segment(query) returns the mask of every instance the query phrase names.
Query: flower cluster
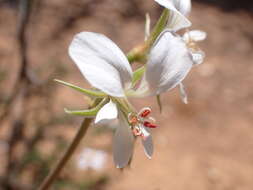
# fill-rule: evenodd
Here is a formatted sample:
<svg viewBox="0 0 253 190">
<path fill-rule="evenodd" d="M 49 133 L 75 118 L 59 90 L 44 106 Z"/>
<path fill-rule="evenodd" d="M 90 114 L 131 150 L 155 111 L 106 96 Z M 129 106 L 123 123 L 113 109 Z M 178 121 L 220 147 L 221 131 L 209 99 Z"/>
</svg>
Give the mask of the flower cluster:
<svg viewBox="0 0 253 190">
<path fill-rule="evenodd" d="M 187 103 L 187 96 L 182 82 L 193 66 L 202 63 L 204 58 L 204 53 L 195 43 L 206 38 L 206 33 L 198 30 L 188 31 L 181 37 L 176 31 L 190 27 L 191 23 L 187 17 L 191 10 L 191 0 L 154 0 L 159 4 L 164 7 L 168 13 L 166 25 L 153 43 L 149 44 L 146 64 L 138 70 L 133 71 L 129 62 L 125 55 L 115 43 L 105 36 L 101 34 L 90 32 L 81 32 L 75 36 L 69 48 L 69 54 L 83 75 L 94 89 L 84 89 L 61 81 L 60 82 L 82 92 L 91 97 L 95 97 L 98 102 L 97 106 L 90 110 L 66 111 L 73 114 L 86 116 L 95 118 L 95 124 L 116 119 L 118 120 L 118 125 L 114 136 L 113 153 L 115 163 L 118 168 L 122 168 L 129 164 L 133 151 L 134 141 L 137 137 L 141 137 L 142 142 L 146 155 L 151 158 L 153 151 L 153 144 L 150 132 L 152 128 L 156 128 L 155 120 L 150 116 L 151 110 L 148 106 L 137 112 L 127 99 L 134 97 L 158 96 L 162 93 L 166 92 L 179 85 L 180 92 L 183 102 Z M 151 35 L 144 38 L 148 40 L 154 36 Z M 149 34 L 148 30 L 145 34 Z"/>
</svg>

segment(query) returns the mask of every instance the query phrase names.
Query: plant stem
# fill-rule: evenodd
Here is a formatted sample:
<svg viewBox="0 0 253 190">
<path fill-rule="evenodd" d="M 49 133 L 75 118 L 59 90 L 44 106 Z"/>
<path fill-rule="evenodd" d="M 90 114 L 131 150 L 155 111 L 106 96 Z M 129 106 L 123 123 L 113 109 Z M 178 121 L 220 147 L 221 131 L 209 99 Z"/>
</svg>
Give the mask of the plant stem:
<svg viewBox="0 0 253 190">
<path fill-rule="evenodd" d="M 82 139 L 85 135 L 89 126 L 93 119 L 91 118 L 85 118 L 82 123 L 72 142 L 66 151 L 63 156 L 60 160 L 56 165 L 55 167 L 45 179 L 38 189 L 39 190 L 46 190 L 51 186 L 53 182 L 58 176 L 61 171 L 76 149 Z"/>
</svg>

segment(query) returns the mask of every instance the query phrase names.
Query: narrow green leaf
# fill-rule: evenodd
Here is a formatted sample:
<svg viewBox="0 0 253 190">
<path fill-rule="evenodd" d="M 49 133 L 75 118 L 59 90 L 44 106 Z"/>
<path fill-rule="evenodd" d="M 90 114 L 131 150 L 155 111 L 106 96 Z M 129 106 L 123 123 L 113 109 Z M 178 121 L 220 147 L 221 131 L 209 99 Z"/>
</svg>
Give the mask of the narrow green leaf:
<svg viewBox="0 0 253 190">
<path fill-rule="evenodd" d="M 66 108 L 64 108 L 64 111 L 69 114 L 81 116 L 90 117 L 95 117 L 97 113 L 109 100 L 110 99 L 106 98 L 102 100 L 98 105 L 93 108 L 85 110 L 69 110 Z"/>
<path fill-rule="evenodd" d="M 61 84 L 69 87 L 82 93 L 83 93 L 88 96 L 93 97 L 99 97 L 101 98 L 107 96 L 106 94 L 100 91 L 93 90 L 89 89 L 85 89 L 74 85 L 70 83 L 68 83 L 64 81 L 56 79 L 53 80 Z"/>
<path fill-rule="evenodd" d="M 162 112 L 162 105 L 160 95 L 157 95 L 156 97 L 157 103 L 159 107 L 160 113 Z"/>
<path fill-rule="evenodd" d="M 137 83 L 142 77 L 145 71 L 145 66 L 143 66 L 139 68 L 135 71 L 134 70 L 132 81 L 132 86 L 135 86 Z"/>
</svg>

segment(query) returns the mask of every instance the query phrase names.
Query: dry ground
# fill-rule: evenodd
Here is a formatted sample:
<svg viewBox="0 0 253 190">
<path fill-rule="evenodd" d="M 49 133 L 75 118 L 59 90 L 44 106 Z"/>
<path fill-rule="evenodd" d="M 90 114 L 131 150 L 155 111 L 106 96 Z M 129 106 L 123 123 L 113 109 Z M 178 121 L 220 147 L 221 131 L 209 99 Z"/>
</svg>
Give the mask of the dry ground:
<svg viewBox="0 0 253 190">
<path fill-rule="evenodd" d="M 193 69 L 185 81 L 186 88 L 189 96 L 189 104 L 185 105 L 181 103 L 177 89 L 162 96 L 164 111 L 160 114 L 154 99 L 133 100 L 137 107 L 150 106 L 154 109 L 154 115 L 160 127 L 154 131 L 155 154 L 150 161 L 144 155 L 140 142 L 137 142 L 134 157 L 131 168 L 121 172 L 114 168 L 111 158 L 104 173 L 109 173 L 110 181 L 104 188 L 108 190 L 186 190 L 253 190 L 253 130 L 252 126 L 253 118 L 253 93 L 252 89 L 253 79 L 253 16 L 243 12 L 236 12 L 226 13 L 214 7 L 194 3 L 191 18 L 193 24 L 192 28 L 204 30 L 209 34 L 207 40 L 200 45 L 206 53 L 206 59 L 204 64 Z M 152 0 L 140 1 L 144 5 L 135 10 L 124 1 L 107 0 L 95 1 L 83 12 L 80 8 L 81 1 L 48 1 L 43 2 L 43 9 L 38 9 L 36 14 L 32 20 L 29 33 L 30 44 L 29 49 L 30 60 L 34 68 L 47 66 L 49 72 L 52 61 L 65 66 L 69 70 L 64 80 L 85 86 L 82 76 L 72 63 L 67 54 L 67 48 L 74 34 L 86 30 L 104 33 L 112 39 L 126 52 L 142 41 L 144 24 L 143 16 L 146 11 L 150 11 L 153 21 L 158 17 L 160 10 Z M 17 59 L 14 55 L 15 14 L 11 11 L 4 8 L 0 15 L 0 49 L 1 63 L 0 68 L 16 68 Z M 62 111 L 63 107 L 78 107 L 83 101 L 79 94 L 59 86 L 55 99 L 55 111 Z M 111 135 L 107 133 L 83 142 L 84 147 L 89 145 L 111 151 Z M 65 132 L 70 140 L 76 129 L 66 127 Z M 85 178 L 80 171 L 80 178 Z M 55 133 L 54 128 L 50 133 Z"/>
</svg>

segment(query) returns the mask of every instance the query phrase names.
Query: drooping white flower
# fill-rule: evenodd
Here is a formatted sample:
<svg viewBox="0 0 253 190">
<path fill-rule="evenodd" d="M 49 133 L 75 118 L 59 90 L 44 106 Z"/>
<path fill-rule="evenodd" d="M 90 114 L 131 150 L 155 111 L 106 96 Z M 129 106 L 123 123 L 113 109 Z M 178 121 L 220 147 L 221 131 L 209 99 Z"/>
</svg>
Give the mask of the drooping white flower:
<svg viewBox="0 0 253 190">
<path fill-rule="evenodd" d="M 191 70 L 192 66 L 200 64 L 203 62 L 205 55 L 203 51 L 197 46 L 196 42 L 203 41 L 206 37 L 206 33 L 199 30 L 195 30 L 187 32 L 182 37 L 167 29 L 160 34 L 150 51 L 149 57 L 146 68 L 146 72 L 140 86 L 135 94 L 142 96 L 158 95 L 167 91 L 179 85 L 180 94 L 182 101 L 186 104 L 188 103 L 187 96 L 186 92 L 182 83 L 183 79 L 187 76 L 188 72 Z"/>
<path fill-rule="evenodd" d="M 191 26 L 191 23 L 187 18 L 191 10 L 191 0 L 155 0 L 157 3 L 166 8 L 169 10 L 169 17 L 167 23 L 167 28 L 173 31 L 177 31 L 181 29 L 186 28 Z"/>
<path fill-rule="evenodd" d="M 140 96 L 144 95 L 148 96 L 153 95 L 158 95 L 167 91 L 173 88 L 179 84 L 186 76 L 192 67 L 193 65 L 193 60 L 188 48 L 185 43 L 181 37 L 168 30 L 164 30 L 160 35 L 154 44 L 150 52 L 148 61 L 146 67 L 146 71 L 143 79 L 138 89 L 136 94 L 140 93 Z"/>
</svg>

